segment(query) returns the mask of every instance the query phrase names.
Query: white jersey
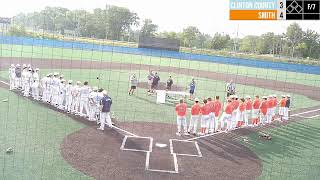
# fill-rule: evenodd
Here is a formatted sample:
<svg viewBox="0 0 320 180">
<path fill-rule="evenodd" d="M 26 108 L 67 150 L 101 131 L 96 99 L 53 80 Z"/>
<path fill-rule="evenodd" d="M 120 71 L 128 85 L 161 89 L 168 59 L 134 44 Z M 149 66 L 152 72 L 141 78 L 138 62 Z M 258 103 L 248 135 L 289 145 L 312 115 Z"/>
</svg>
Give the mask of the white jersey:
<svg viewBox="0 0 320 180">
<path fill-rule="evenodd" d="M 23 81 L 27 81 L 27 75 L 28 71 L 24 70 L 23 70 L 21 74 L 21 77 Z"/>
<path fill-rule="evenodd" d="M 102 92 L 98 92 L 97 95 L 96 100 L 97 98 L 96 102 L 97 100 L 97 104 L 101 104 L 100 103 L 101 100 L 104 96 Z"/>
<path fill-rule="evenodd" d="M 40 82 L 42 87 L 45 89 L 48 89 L 48 83 L 47 85 L 49 78 L 47 77 L 43 77 Z"/>
<path fill-rule="evenodd" d="M 57 88 L 58 88 L 60 84 L 60 80 L 59 79 L 54 77 L 53 79 L 52 77 L 52 87 Z"/>
<path fill-rule="evenodd" d="M 59 94 L 64 95 L 66 94 L 66 85 L 64 83 L 60 83 L 59 86 Z"/>
<path fill-rule="evenodd" d="M 75 87 L 74 85 L 72 89 L 71 87 L 71 93 L 73 97 L 79 97 L 80 93 L 80 87 L 77 85 L 75 85 Z"/>
<path fill-rule="evenodd" d="M 84 98 L 89 98 L 89 95 L 91 91 L 91 88 L 88 86 L 86 85 L 80 88 L 80 97 L 86 99 Z"/>
<path fill-rule="evenodd" d="M 11 67 L 9 69 L 9 76 L 11 77 L 15 77 L 15 68 Z"/>
<path fill-rule="evenodd" d="M 39 83 L 39 74 L 35 72 L 34 72 L 32 76 L 32 80 L 34 80 L 31 82 L 38 83 Z"/>
<path fill-rule="evenodd" d="M 97 97 L 98 93 L 94 91 L 92 91 L 89 95 L 90 102 L 94 104 L 98 104 L 100 102 L 97 102 Z"/>
<path fill-rule="evenodd" d="M 26 83 L 30 84 L 30 80 L 32 80 L 32 76 L 31 72 L 26 72 L 24 77 L 25 81 L 25 83 Z"/>
<path fill-rule="evenodd" d="M 72 89 L 73 91 L 73 86 L 69 84 L 67 84 L 65 88 L 66 93 L 66 97 L 67 96 L 71 95 Z"/>
</svg>

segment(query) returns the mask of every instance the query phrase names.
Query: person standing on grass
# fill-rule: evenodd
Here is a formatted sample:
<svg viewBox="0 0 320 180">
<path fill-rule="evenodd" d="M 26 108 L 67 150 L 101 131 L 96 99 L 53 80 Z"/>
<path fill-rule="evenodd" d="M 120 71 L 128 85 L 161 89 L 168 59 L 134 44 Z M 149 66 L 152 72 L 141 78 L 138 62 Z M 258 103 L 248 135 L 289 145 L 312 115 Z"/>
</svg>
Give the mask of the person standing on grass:
<svg viewBox="0 0 320 180">
<path fill-rule="evenodd" d="M 39 93 L 40 78 L 39 75 L 39 68 L 36 68 L 33 74 L 32 75 L 32 80 L 31 84 L 32 96 L 35 100 L 39 101 L 40 100 Z"/>
<path fill-rule="evenodd" d="M 156 72 L 153 78 L 151 88 L 151 93 L 155 93 L 154 92 L 157 88 L 160 81 L 160 78 L 158 73 Z"/>
<path fill-rule="evenodd" d="M 251 120 L 252 114 L 252 107 L 253 107 L 252 103 L 251 98 L 250 96 L 246 96 L 246 111 L 244 120 L 245 122 L 245 126 L 248 126 L 249 124 L 249 120 Z"/>
<path fill-rule="evenodd" d="M 289 120 L 289 110 L 291 103 L 291 99 L 290 101 L 291 96 L 289 95 L 285 96 L 287 97 L 286 100 L 284 111 L 284 115 L 283 119 L 287 121 Z"/>
<path fill-rule="evenodd" d="M 197 125 L 200 119 L 200 113 L 201 107 L 199 103 L 199 99 L 197 98 L 195 98 L 195 102 L 192 107 L 191 110 L 191 115 L 190 122 L 188 130 L 188 133 L 191 133 L 191 130 L 193 130 L 193 135 L 196 135 L 197 127 Z"/>
<path fill-rule="evenodd" d="M 215 131 L 219 130 L 218 129 L 219 122 L 219 118 L 221 111 L 222 107 L 222 103 L 220 101 L 220 97 L 218 96 L 215 97 L 214 105 L 214 109 L 215 123 Z"/>
<path fill-rule="evenodd" d="M 12 63 L 9 69 L 9 76 L 10 86 L 9 90 L 14 90 L 15 88 L 15 79 L 16 75 L 15 72 L 15 65 L 13 64 Z"/>
<path fill-rule="evenodd" d="M 261 98 L 263 99 L 259 108 L 260 110 L 260 120 L 263 126 L 264 125 L 267 123 L 267 115 L 268 103 L 267 98 L 268 97 L 264 96 Z"/>
<path fill-rule="evenodd" d="M 211 97 L 210 96 L 207 100 L 207 104 L 208 104 L 210 110 L 209 117 L 209 123 L 207 128 L 209 128 L 206 131 L 206 133 L 214 133 L 215 129 L 215 121 L 216 121 L 214 113 L 214 102 L 213 102 Z"/>
<path fill-rule="evenodd" d="M 243 98 L 240 99 L 239 111 L 238 114 L 239 112 L 237 123 L 237 127 L 239 128 L 243 126 L 244 124 L 245 116 L 246 112 L 245 109 L 246 111 L 246 106 L 245 99 Z"/>
<path fill-rule="evenodd" d="M 89 86 L 87 81 L 85 81 L 83 85 L 80 89 L 80 116 L 84 117 L 88 117 L 89 115 L 89 97 L 91 90 L 90 86 Z M 85 113 L 82 112 L 85 111 Z"/>
<path fill-rule="evenodd" d="M 64 103 L 66 98 L 66 85 L 65 81 L 66 83 L 65 79 L 61 79 L 60 82 L 59 86 L 59 90 L 58 105 L 58 109 L 63 110 L 65 106 L 64 107 Z"/>
<path fill-rule="evenodd" d="M 177 136 L 181 136 L 181 127 L 183 127 L 184 133 L 186 135 L 188 135 L 187 128 L 186 116 L 187 106 L 183 99 L 180 99 L 179 104 L 176 105 L 175 109 L 177 117 L 176 122 L 177 120 L 177 130 L 178 130 L 176 134 Z"/>
<path fill-rule="evenodd" d="M 273 109 L 273 103 L 274 103 L 273 99 L 273 95 L 269 95 L 268 97 L 267 104 L 268 102 L 267 117 L 267 123 L 271 123 L 272 119 L 273 111 L 272 113 Z"/>
<path fill-rule="evenodd" d="M 23 96 L 28 97 L 30 96 L 30 87 L 31 89 L 30 84 L 32 82 L 30 82 L 32 75 L 32 69 L 30 68 L 31 69 L 27 69 L 29 70 L 25 72 L 24 77 L 24 82 L 23 80 L 24 84 L 24 87 Z"/>
<path fill-rule="evenodd" d="M 22 72 L 20 64 L 17 64 L 15 68 L 15 87 L 19 89 L 21 88 L 21 82 Z"/>
<path fill-rule="evenodd" d="M 271 112 L 273 112 L 272 116 L 272 120 L 275 120 L 276 110 L 278 102 L 277 95 L 273 95 L 273 111 Z"/>
<path fill-rule="evenodd" d="M 201 126 L 200 135 L 205 135 L 207 131 L 208 127 L 209 129 L 210 119 L 210 115 L 209 115 L 211 111 L 210 105 L 208 103 L 207 99 L 204 99 L 203 102 L 203 104 L 201 108 Z"/>
<path fill-rule="evenodd" d="M 133 95 L 134 92 L 137 87 L 138 83 L 138 80 L 135 74 L 131 75 L 129 80 L 130 82 L 130 86 L 129 93 L 128 93 L 130 96 Z"/>
<path fill-rule="evenodd" d="M 151 88 L 154 76 L 154 75 L 152 70 L 149 70 L 149 73 L 147 77 L 149 87 L 148 92 L 152 92 L 151 91 L 152 88 Z"/>
<path fill-rule="evenodd" d="M 226 84 L 226 88 L 227 96 L 228 97 L 231 95 L 235 95 L 236 93 L 236 86 L 234 82 L 233 81 L 232 79 L 230 82 Z"/>
<path fill-rule="evenodd" d="M 67 85 L 66 86 L 66 97 L 65 108 L 65 112 L 66 110 L 68 114 L 69 113 L 71 112 L 72 98 L 73 84 L 72 86 L 73 81 L 71 80 L 69 80 Z"/>
<path fill-rule="evenodd" d="M 189 99 L 192 100 L 193 100 L 194 95 L 196 87 L 196 83 L 194 79 L 193 77 L 189 85 L 189 91 L 190 95 Z"/>
<path fill-rule="evenodd" d="M 286 100 L 286 96 L 284 95 L 282 95 L 282 98 L 279 103 L 279 113 L 280 119 L 282 122 L 283 118 L 285 111 Z"/>
<path fill-rule="evenodd" d="M 103 97 L 100 102 L 100 108 L 101 112 L 100 115 L 100 127 L 96 129 L 104 131 L 105 124 L 111 128 L 113 128 L 112 121 L 111 122 L 110 112 L 112 103 L 112 99 L 108 96 L 108 94 L 106 90 L 104 90 L 102 91 Z"/>
<path fill-rule="evenodd" d="M 228 99 L 223 113 L 220 119 L 221 119 L 221 127 L 220 125 L 221 129 L 221 130 L 225 130 L 227 132 L 231 130 L 232 130 L 232 115 L 233 109 L 232 100 L 230 99 Z M 225 123 L 227 124 L 227 127 L 224 129 Z"/>
<path fill-rule="evenodd" d="M 170 75 L 167 81 L 166 86 L 166 90 L 170 91 L 172 87 L 173 83 L 173 81 L 171 75 Z"/>
<path fill-rule="evenodd" d="M 101 89 L 98 89 L 96 99 L 98 109 L 96 114 L 97 118 L 97 124 L 100 124 L 100 109 L 101 107 L 100 102 L 104 96 L 103 93 L 104 89 L 103 88 L 99 88 Z"/>
<path fill-rule="evenodd" d="M 259 112 L 260 112 L 259 108 L 261 103 L 259 97 L 259 95 L 257 95 L 256 94 L 255 99 L 253 103 L 252 118 L 252 122 L 253 126 L 255 126 L 259 125 Z"/>
</svg>

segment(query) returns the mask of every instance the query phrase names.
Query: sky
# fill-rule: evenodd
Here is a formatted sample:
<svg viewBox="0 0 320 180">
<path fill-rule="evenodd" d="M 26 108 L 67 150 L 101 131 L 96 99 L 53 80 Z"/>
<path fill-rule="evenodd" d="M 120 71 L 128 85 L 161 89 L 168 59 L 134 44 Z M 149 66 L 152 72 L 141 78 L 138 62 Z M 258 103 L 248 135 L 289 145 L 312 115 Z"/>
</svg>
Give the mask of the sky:
<svg viewBox="0 0 320 180">
<path fill-rule="evenodd" d="M 238 36 L 242 37 L 246 35 L 260 35 L 267 32 L 272 32 L 279 34 L 285 32 L 288 25 L 293 22 L 296 22 L 305 30 L 309 28 L 320 33 L 320 21 L 233 21 L 229 20 L 229 0 L 9 0 L 0 6 L 0 17 L 11 17 L 21 12 L 28 12 L 39 11 L 47 6 L 58 6 L 67 8 L 72 10 L 77 9 L 82 9 L 91 11 L 95 8 L 104 8 L 106 4 L 126 7 L 137 13 L 141 19 L 150 18 L 155 24 L 159 25 L 159 31 L 172 31 L 181 32 L 186 26 L 196 26 L 201 32 L 213 35 L 217 32 L 230 34 L 232 37 L 236 37 L 238 28 Z"/>
</svg>

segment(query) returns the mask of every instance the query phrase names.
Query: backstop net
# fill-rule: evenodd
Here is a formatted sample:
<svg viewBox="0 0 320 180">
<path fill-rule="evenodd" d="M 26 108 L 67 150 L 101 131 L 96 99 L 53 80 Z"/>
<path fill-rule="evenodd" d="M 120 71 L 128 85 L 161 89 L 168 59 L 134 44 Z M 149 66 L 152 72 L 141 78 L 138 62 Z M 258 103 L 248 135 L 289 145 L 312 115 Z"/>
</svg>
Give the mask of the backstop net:
<svg viewBox="0 0 320 180">
<path fill-rule="evenodd" d="M 100 100 L 97 94 L 91 94 L 94 89 L 105 90 L 112 101 L 110 116 L 119 134 L 155 137 L 162 136 L 169 139 L 181 138 L 186 139 L 198 137 L 204 134 L 177 136 L 177 121 L 176 106 L 182 98 L 187 106 L 187 132 L 190 124 L 191 110 L 196 97 L 202 105 L 204 99 L 219 97 L 222 107 L 218 113 L 214 131 L 221 130 L 221 118 L 227 102 L 227 84 L 232 81 L 235 85 L 234 93 L 240 99 L 250 96 L 253 101 L 256 95 L 269 97 L 271 95 L 281 101 L 283 95 L 291 100 L 288 123 L 279 122 L 279 104 L 274 105 L 276 114 L 270 125 L 261 125 L 261 128 L 252 128 L 251 114 L 247 126 L 237 125 L 240 131 L 235 130 L 228 134 L 228 138 L 248 148 L 256 154 L 263 167 L 259 176 L 263 179 L 299 178 L 316 179 L 319 175 L 320 150 L 318 138 L 319 134 L 320 74 L 319 57 L 298 58 L 304 54 L 316 51 L 303 49 L 309 41 L 303 42 L 292 48 L 288 38 L 270 34 L 260 37 L 227 35 L 223 34 L 209 35 L 203 33 L 194 27 L 187 27 L 180 32 L 165 32 L 153 31 L 149 33 L 142 33 L 141 26 L 135 26 L 138 21 L 137 14 L 113 7 L 105 9 L 97 9 L 92 12 L 59 8 L 47 8 L 41 11 L 28 14 L 22 13 L 12 18 L 0 20 L 0 138 L 0 179 L 88 179 L 86 173 L 76 171 L 65 160 L 61 152 L 62 142 L 68 142 L 68 136 L 86 128 L 99 128 L 100 108 Z M 220 153 L 226 153 L 235 158 L 245 158 L 229 151 L 233 146 L 219 139 L 213 143 Z M 273 142 L 264 141 L 258 137 L 261 131 L 273 135 Z M 70 81 L 73 87 L 78 83 L 79 91 L 67 89 Z M 118 20 L 129 14 L 130 23 Z M 201 119 L 199 119 L 196 133 L 201 132 Z M 237 164 L 237 160 L 225 158 L 232 163 Z M 88 92 L 84 88 L 84 82 L 88 82 Z M 90 136 L 98 131 L 87 131 Z M 210 151 L 204 144 L 199 147 Z M 233 173 L 232 178 L 240 177 Z M 59 81 L 52 81 L 54 76 Z M 262 41 L 268 37 L 268 42 Z"/>
</svg>

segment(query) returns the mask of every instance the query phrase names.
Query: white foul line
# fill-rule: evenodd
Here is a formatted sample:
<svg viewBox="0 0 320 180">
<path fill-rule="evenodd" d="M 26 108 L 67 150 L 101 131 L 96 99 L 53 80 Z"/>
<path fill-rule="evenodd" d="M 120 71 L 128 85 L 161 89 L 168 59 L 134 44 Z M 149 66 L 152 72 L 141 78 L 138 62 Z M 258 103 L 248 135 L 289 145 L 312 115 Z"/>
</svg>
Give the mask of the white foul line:
<svg viewBox="0 0 320 180">
<path fill-rule="evenodd" d="M 0 79 L 0 82 L 9 86 L 10 86 L 10 84 L 4 81 L 1 81 Z"/>
<path fill-rule="evenodd" d="M 313 112 L 319 111 L 320 109 L 315 109 L 317 110 L 312 110 L 299 113 L 291 115 L 291 116 L 295 116 L 308 113 Z"/>
</svg>

